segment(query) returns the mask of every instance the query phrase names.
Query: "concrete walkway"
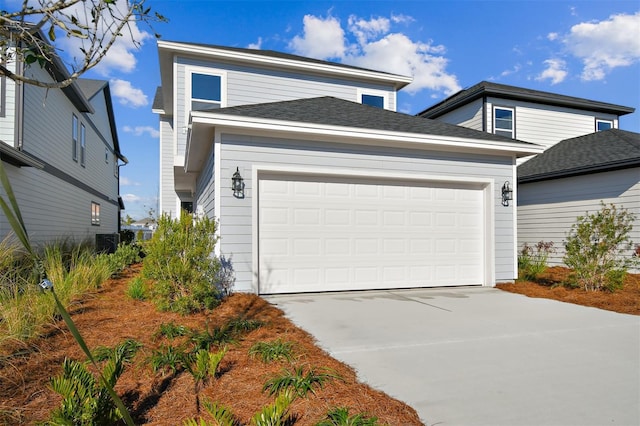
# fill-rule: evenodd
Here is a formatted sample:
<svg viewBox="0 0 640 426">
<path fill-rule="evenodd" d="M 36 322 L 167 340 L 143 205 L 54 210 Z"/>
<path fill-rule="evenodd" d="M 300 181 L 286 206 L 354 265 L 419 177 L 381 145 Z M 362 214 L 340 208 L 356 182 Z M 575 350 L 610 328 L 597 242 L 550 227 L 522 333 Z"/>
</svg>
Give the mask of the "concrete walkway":
<svg viewBox="0 0 640 426">
<path fill-rule="evenodd" d="M 320 345 L 334 357 L 354 367 L 363 381 L 414 407 L 426 425 L 640 425 L 640 317 L 616 313 L 543 299 L 534 299 L 489 288 L 454 288 L 301 295 L 270 296 L 266 299 L 284 310 L 289 318 L 316 337 Z"/>
</svg>

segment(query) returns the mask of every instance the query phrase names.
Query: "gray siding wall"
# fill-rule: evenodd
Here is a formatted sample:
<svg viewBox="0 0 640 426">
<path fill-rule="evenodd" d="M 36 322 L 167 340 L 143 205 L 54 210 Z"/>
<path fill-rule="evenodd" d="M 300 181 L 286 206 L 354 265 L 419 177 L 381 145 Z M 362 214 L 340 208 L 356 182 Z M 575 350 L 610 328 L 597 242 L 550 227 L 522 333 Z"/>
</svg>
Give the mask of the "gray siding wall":
<svg viewBox="0 0 640 426">
<path fill-rule="evenodd" d="M 196 193 L 194 207 L 195 211 L 205 213 L 212 217 L 216 217 L 215 206 L 215 180 L 214 157 L 214 148 L 212 143 L 211 151 L 208 154 L 207 159 L 203 166 L 203 170 L 196 181 Z"/>
<path fill-rule="evenodd" d="M 15 100 L 16 85 L 13 81 L 5 77 L 0 77 L 0 91 L 2 91 L 0 101 L 3 102 L 4 110 L 2 114 L 0 114 L 0 141 L 1 141 L 11 146 L 15 146 L 15 138 L 14 134 L 15 122 L 15 116 L 16 98 Z M 10 71 L 15 71 L 15 66 L 7 65 L 10 67 Z"/>
<path fill-rule="evenodd" d="M 451 124 L 455 124 L 481 131 L 483 131 L 483 122 L 482 118 L 483 108 L 483 102 L 481 98 L 474 101 L 446 114 L 436 119 L 439 121 L 443 121 Z"/>
<path fill-rule="evenodd" d="M 63 239 L 69 239 L 80 241 L 87 239 L 94 242 L 95 234 L 107 234 L 117 232 L 117 222 L 118 206 L 108 202 L 63 180 L 39 170 L 29 167 L 18 168 L 4 163 L 5 167 L 13 189 L 32 243 L 37 244 Z M 100 210 L 101 222 L 100 226 L 91 226 L 91 202 L 96 202 L 100 204 Z M 2 237 L 12 231 L 4 215 L 0 215 L 0 233 Z"/>
<path fill-rule="evenodd" d="M 160 116 L 160 150 L 159 154 L 160 168 L 160 174 L 159 213 L 167 213 L 173 217 L 177 217 L 177 195 L 174 189 L 174 169 L 173 164 L 174 160 L 173 149 L 173 138 L 172 117 Z"/>
<path fill-rule="evenodd" d="M 493 107 L 498 106 L 515 108 L 515 119 L 516 139 L 538 144 L 547 148 L 565 139 L 581 136 L 595 132 L 595 118 L 614 120 L 614 127 L 618 127 L 617 116 L 561 107 L 555 107 L 527 102 L 491 98 L 487 98 L 486 113 L 487 132 L 493 133 Z"/>
<path fill-rule="evenodd" d="M 486 178 L 495 180 L 495 260 L 496 280 L 501 281 L 515 279 L 514 261 L 515 245 L 513 206 L 502 207 L 499 194 L 502 183 L 507 180 L 512 181 L 513 171 L 513 159 L 508 157 L 456 154 L 376 147 L 354 146 L 330 143 L 275 139 L 247 136 L 223 134 L 221 150 L 222 161 L 219 179 L 223 182 L 231 182 L 231 177 L 237 166 L 245 180 L 245 199 L 235 199 L 230 190 L 224 190 L 219 194 L 221 206 L 219 221 L 221 238 L 220 245 L 221 253 L 232 260 L 236 274 L 236 289 L 240 291 L 255 291 L 252 287 L 252 204 L 254 200 L 254 183 L 251 177 L 254 164 L 274 166 L 319 167 L 344 171 L 349 170 L 367 171 L 374 175 L 381 171 L 427 175 Z M 212 211 L 206 211 L 207 215 L 212 215 Z"/>
<path fill-rule="evenodd" d="M 61 90 L 47 90 L 33 86 L 24 85 L 24 131 L 23 150 L 46 162 L 45 170 L 39 170 L 27 167 L 19 169 L 12 168 L 10 178 L 29 232 L 35 242 L 63 238 L 85 239 L 92 238 L 95 233 L 116 233 L 118 224 L 118 181 L 114 174 L 113 157 L 105 163 L 105 146 L 113 152 L 113 141 L 110 133 L 102 135 L 99 130 L 108 118 L 79 112 Z M 85 127 L 86 131 L 86 148 L 85 167 L 72 159 L 72 117 L 74 113 Z M 100 226 L 91 226 L 91 201 L 101 204 Z M 45 72 L 35 67 L 29 71 L 39 79 L 49 78 Z M 9 231 L 3 222 L 2 235 Z"/>
<path fill-rule="evenodd" d="M 188 126 L 188 110 L 185 104 L 187 97 L 186 90 L 187 70 L 189 66 L 204 67 L 212 72 L 221 71 L 226 73 L 226 107 L 230 107 L 242 105 L 282 101 L 325 96 L 329 96 L 358 102 L 358 89 L 368 89 L 386 92 L 389 99 L 389 109 L 396 110 L 395 99 L 393 87 L 380 85 L 366 84 L 358 81 L 308 74 L 279 71 L 265 68 L 241 66 L 220 62 L 212 62 L 181 57 L 177 59 L 178 63 L 175 79 L 176 85 L 176 108 L 174 112 L 178 139 L 175 153 L 183 156 L 186 144 L 186 132 L 180 131 Z"/>
<path fill-rule="evenodd" d="M 518 245 L 520 250 L 525 243 L 531 245 L 541 241 L 553 241 L 556 252 L 550 256 L 549 265 L 562 265 L 566 237 L 578 216 L 600 210 L 600 201 L 608 204 L 612 203 L 629 210 L 637 216 L 631 237 L 635 244 L 640 244 L 640 168 L 621 170 L 524 184 L 518 185 Z"/>
</svg>

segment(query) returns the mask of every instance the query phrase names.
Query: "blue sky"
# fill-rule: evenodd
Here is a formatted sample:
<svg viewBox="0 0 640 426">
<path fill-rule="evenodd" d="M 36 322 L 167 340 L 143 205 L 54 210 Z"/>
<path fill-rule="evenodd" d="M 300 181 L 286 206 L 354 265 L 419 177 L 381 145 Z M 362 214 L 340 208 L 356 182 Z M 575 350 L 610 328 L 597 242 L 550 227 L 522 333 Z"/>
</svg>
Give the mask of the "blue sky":
<svg viewBox="0 0 640 426">
<path fill-rule="evenodd" d="M 399 111 L 415 114 L 458 90 L 485 80 L 612 103 L 640 109 L 640 1 L 634 1 L 389 1 L 191 1 L 147 0 L 146 4 L 167 17 L 170 23 L 154 25 L 153 30 L 167 40 L 275 50 L 414 76 L 414 82 L 398 95 Z M 158 189 L 158 120 L 150 108 L 159 79 L 157 49 L 149 28 L 140 24 L 138 38 L 144 41 L 138 50 L 123 41 L 103 65 L 85 76 L 110 80 L 121 148 L 131 163 L 121 169 L 121 190 L 128 214 L 136 219 L 143 217 L 150 208 L 156 208 Z M 640 133 L 640 111 L 622 118 L 620 128 Z"/>
</svg>

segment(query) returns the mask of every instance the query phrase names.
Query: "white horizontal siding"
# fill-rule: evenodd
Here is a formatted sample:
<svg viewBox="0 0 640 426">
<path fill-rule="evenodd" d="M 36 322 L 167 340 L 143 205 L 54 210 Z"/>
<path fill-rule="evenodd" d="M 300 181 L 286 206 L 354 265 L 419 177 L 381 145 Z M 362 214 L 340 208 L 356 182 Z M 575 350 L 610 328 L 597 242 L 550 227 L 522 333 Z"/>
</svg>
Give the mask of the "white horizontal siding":
<svg viewBox="0 0 640 426">
<path fill-rule="evenodd" d="M 525 243 L 532 245 L 540 241 L 553 241 L 556 252 L 549 259 L 550 265 L 561 265 L 565 253 L 564 248 L 566 238 L 578 216 L 594 213 L 601 208 L 601 201 L 608 205 L 612 203 L 629 210 L 637 217 L 630 237 L 636 244 L 640 244 L 640 168 L 622 170 L 523 184 L 518 186 L 518 244 L 520 249 Z"/>
<path fill-rule="evenodd" d="M 226 106 L 230 107 L 251 104 L 265 103 L 326 96 L 330 96 L 355 102 L 359 102 L 358 95 L 358 89 L 370 89 L 386 93 L 389 101 L 389 109 L 395 110 L 395 92 L 392 86 L 387 86 L 372 84 L 341 78 L 332 78 L 310 74 L 287 72 L 266 68 L 242 66 L 221 62 L 212 62 L 181 57 L 177 59 L 177 67 L 175 79 L 176 89 L 175 97 L 176 107 L 174 113 L 176 117 L 177 141 L 175 151 L 176 155 L 183 155 L 186 147 L 186 129 L 188 122 L 188 109 L 185 104 L 187 97 L 186 89 L 187 67 L 192 66 L 202 67 L 213 72 L 225 72 L 226 78 Z"/>
<path fill-rule="evenodd" d="M 563 140 L 588 134 L 595 132 L 595 117 L 614 120 L 616 116 L 575 109 L 538 104 L 533 103 L 495 98 L 489 97 L 487 101 L 486 115 L 487 131 L 493 134 L 493 107 L 506 107 L 515 108 L 515 138 L 521 140 L 538 144 L 547 148 Z M 617 120 L 614 125 L 617 127 Z"/>
<path fill-rule="evenodd" d="M 196 193 L 194 207 L 194 211 L 203 212 L 210 217 L 216 217 L 215 206 L 215 176 L 213 146 L 207 156 L 207 160 L 203 166 L 203 170 L 196 180 Z"/>
<path fill-rule="evenodd" d="M 0 77 L 0 91 L 2 91 L 1 95 L 4 99 L 4 113 L 0 115 L 0 141 L 1 141 L 11 146 L 15 146 L 15 119 L 16 97 L 16 84 L 11 80 L 5 77 Z M 14 71 L 14 68 L 13 64 L 6 64 L 6 66 L 11 67 L 10 71 Z"/>
<path fill-rule="evenodd" d="M 177 212 L 177 195 L 174 188 L 174 170 L 173 163 L 174 159 L 173 146 L 173 133 L 171 117 L 160 116 L 160 144 L 159 159 L 160 163 L 159 172 L 160 170 L 159 214 L 164 213 L 176 218 Z"/>
<path fill-rule="evenodd" d="M 233 255 L 238 290 L 250 291 L 252 279 L 252 204 L 255 200 L 254 185 L 250 175 L 254 165 L 271 166 L 320 167 L 330 169 L 368 172 L 372 175 L 382 172 L 408 173 L 423 176 L 482 178 L 492 179 L 496 182 L 494 195 L 495 207 L 496 280 L 510 280 L 515 277 L 514 262 L 515 245 L 513 215 L 513 207 L 505 207 L 500 204 L 500 186 L 506 180 L 512 181 L 513 172 L 512 159 L 508 157 L 496 157 L 462 154 L 453 154 L 375 147 L 356 147 L 330 143 L 273 139 L 267 138 L 224 134 L 222 138 L 220 179 L 223 183 L 220 198 L 221 207 L 220 218 L 221 251 L 225 256 Z M 231 191 L 224 183 L 229 182 L 237 166 L 245 180 L 245 199 L 234 198 Z"/>
<path fill-rule="evenodd" d="M 483 131 L 483 122 L 482 118 L 483 108 L 483 103 L 482 99 L 478 99 L 460 107 L 437 118 L 438 121 L 442 121 L 481 131 Z"/>
</svg>

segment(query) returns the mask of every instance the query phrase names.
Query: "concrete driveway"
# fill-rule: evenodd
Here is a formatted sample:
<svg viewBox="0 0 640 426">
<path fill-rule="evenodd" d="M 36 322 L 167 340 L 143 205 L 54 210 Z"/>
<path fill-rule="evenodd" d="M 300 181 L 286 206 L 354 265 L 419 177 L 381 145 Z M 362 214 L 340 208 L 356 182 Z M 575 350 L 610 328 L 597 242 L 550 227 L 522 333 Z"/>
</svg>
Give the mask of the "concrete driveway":
<svg viewBox="0 0 640 426">
<path fill-rule="evenodd" d="M 316 337 L 320 345 L 333 356 L 355 368 L 361 380 L 414 407 L 426 425 L 640 425 L 640 318 L 543 299 L 534 299 L 489 288 L 453 288 L 302 295 L 270 296 L 266 299 L 282 309 L 290 319 Z"/>
</svg>

